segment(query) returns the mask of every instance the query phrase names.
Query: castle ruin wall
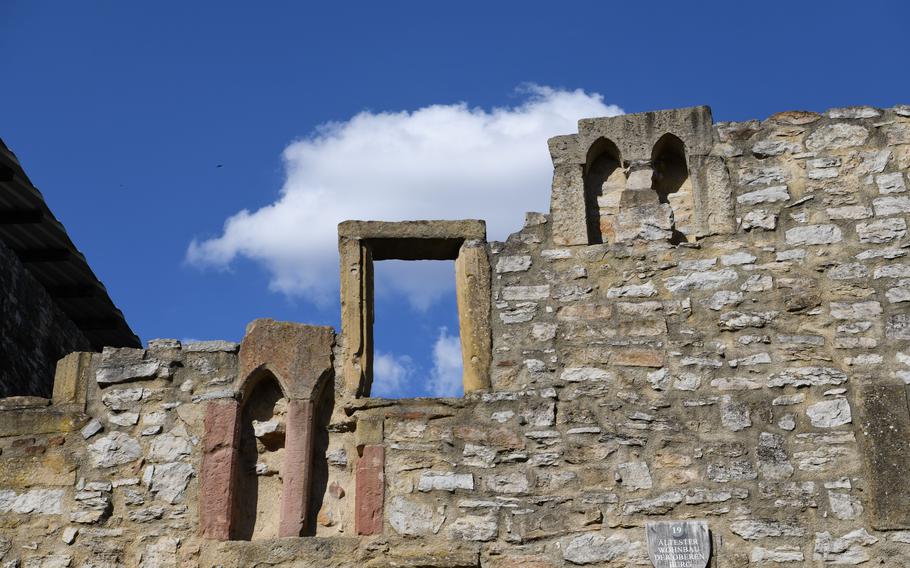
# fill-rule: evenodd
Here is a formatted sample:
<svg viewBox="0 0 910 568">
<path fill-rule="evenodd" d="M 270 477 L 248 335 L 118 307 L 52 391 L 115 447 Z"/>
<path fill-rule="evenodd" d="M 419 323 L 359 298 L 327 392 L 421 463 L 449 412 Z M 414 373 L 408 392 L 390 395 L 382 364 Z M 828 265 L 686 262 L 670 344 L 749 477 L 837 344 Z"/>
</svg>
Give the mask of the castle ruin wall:
<svg viewBox="0 0 910 568">
<path fill-rule="evenodd" d="M 260 566 L 498 568 L 649 566 L 644 525 L 655 520 L 706 520 L 712 535 L 711 567 L 867 565 L 899 567 L 910 564 L 910 406 L 910 263 L 906 223 L 910 210 L 910 107 L 858 107 L 818 113 L 788 112 L 760 121 L 713 124 L 706 108 L 581 121 L 579 134 L 553 139 L 554 207 L 550 214 L 529 213 L 524 227 L 505 241 L 486 243 L 490 280 L 490 384 L 456 399 L 381 400 L 343 378 L 369 376 L 368 306 L 345 308 L 358 329 L 356 366 L 348 336 L 320 328 L 258 320 L 251 327 L 259 349 L 223 342 L 153 341 L 147 349 L 108 349 L 100 355 L 71 355 L 58 366 L 54 399 L 19 398 L 0 400 L 0 566 Z M 601 138 L 611 141 L 622 176 L 608 176 L 601 211 L 585 193 L 589 149 Z M 306 506 L 288 509 L 282 498 L 298 472 L 307 472 Z M 675 192 L 689 191 L 689 202 L 649 193 L 663 177 L 675 180 Z M 663 158 L 651 150 L 667 133 L 677 138 L 675 157 Z M 681 147 L 689 184 L 667 168 L 677 167 Z M 372 297 L 357 281 L 351 284 L 363 302 Z"/>
</svg>

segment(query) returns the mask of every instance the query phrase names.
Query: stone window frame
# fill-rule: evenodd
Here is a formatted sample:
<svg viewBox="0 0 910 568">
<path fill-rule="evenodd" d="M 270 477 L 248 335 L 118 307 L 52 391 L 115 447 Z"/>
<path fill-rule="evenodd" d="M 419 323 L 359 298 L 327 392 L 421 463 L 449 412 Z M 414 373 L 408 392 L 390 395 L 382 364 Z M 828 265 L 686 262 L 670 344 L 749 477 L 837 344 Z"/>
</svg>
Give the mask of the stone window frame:
<svg viewBox="0 0 910 568">
<path fill-rule="evenodd" d="M 431 220 L 394 222 L 372 221 L 344 221 L 338 225 L 340 268 L 343 390 L 346 397 L 365 398 L 370 396 L 373 375 L 374 271 L 373 262 L 385 260 L 452 260 L 455 264 L 455 277 L 463 367 L 462 379 L 465 393 L 491 389 L 490 368 L 492 356 L 491 313 L 491 271 L 486 242 L 486 225 L 483 220 Z"/>
</svg>

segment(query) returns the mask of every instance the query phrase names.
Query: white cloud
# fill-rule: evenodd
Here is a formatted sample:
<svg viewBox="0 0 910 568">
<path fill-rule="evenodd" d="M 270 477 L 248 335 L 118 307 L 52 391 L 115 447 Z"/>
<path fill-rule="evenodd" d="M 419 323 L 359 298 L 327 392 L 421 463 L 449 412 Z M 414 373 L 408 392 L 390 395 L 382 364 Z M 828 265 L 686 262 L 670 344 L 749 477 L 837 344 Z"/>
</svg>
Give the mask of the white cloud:
<svg viewBox="0 0 910 568">
<path fill-rule="evenodd" d="M 414 364 L 412 358 L 406 355 L 398 355 L 376 351 L 373 364 L 373 382 L 371 396 L 378 397 L 392 398 L 401 396 L 406 389 L 406 383 L 414 375 Z"/>
<path fill-rule="evenodd" d="M 532 86 L 521 91 L 525 99 L 514 107 L 487 110 L 460 104 L 427 106 L 411 112 L 363 112 L 346 121 L 329 123 L 318 128 L 310 137 L 291 143 L 283 153 L 287 179 L 276 202 L 255 211 L 243 210 L 225 220 L 222 235 L 190 243 L 186 259 L 198 266 L 226 267 L 238 256 L 261 262 L 271 273 L 270 289 L 323 302 L 337 297 L 337 223 L 346 219 L 384 220 L 486 218 L 489 239 L 501 239 L 520 228 L 524 211 L 548 211 L 551 168 L 546 139 L 554 135 L 574 132 L 580 117 L 617 115 L 622 109 L 604 103 L 600 94 Z M 390 287 L 413 297 L 415 307 L 424 307 L 452 284 L 438 277 L 391 276 Z M 417 294 L 412 283 L 422 282 Z"/>
<path fill-rule="evenodd" d="M 433 349 L 433 368 L 430 375 L 429 391 L 432 396 L 445 397 L 461 396 L 463 392 L 462 369 L 462 361 L 460 339 L 458 335 L 449 335 L 447 328 L 441 328 Z"/>
<path fill-rule="evenodd" d="M 442 327 L 433 346 L 432 355 L 432 367 L 427 375 L 409 355 L 405 355 L 376 351 L 373 364 L 373 377 L 371 396 L 389 398 L 421 396 L 446 397 L 454 397 L 463 395 L 462 362 L 460 339 L 459 335 L 450 335 L 447 327 Z"/>
<path fill-rule="evenodd" d="M 426 312 L 440 295 L 448 293 L 454 298 L 454 261 L 431 261 L 419 262 L 392 260 L 375 263 L 374 279 L 377 298 L 383 299 L 393 294 L 403 294 L 408 300 L 410 307 L 419 312 Z"/>
</svg>

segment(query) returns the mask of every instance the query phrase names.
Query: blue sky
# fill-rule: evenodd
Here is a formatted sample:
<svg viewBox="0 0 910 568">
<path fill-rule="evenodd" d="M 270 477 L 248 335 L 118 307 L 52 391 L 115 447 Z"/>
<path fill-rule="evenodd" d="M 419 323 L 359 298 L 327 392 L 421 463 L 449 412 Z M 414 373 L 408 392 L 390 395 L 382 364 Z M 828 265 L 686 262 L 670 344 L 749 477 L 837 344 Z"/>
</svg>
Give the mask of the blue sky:
<svg viewBox="0 0 910 568">
<path fill-rule="evenodd" d="M 248 320 L 265 317 L 338 326 L 337 284 L 330 227 L 338 215 L 383 218 L 478 216 L 488 218 L 494 239 L 520 227 L 524 209 L 545 209 L 548 189 L 545 136 L 572 130 L 571 123 L 583 114 L 639 111 L 703 104 L 713 107 L 715 121 L 761 118 L 778 111 L 864 104 L 883 106 L 910 102 L 908 4 L 899 2 L 629 3 L 583 2 L 387 2 L 339 3 L 267 2 L 45 2 L 0 0 L 0 131 L 143 341 L 157 337 L 239 339 Z M 384 266 L 380 275 L 376 331 L 388 393 L 405 395 L 445 393 L 458 369 L 451 267 Z"/>
</svg>

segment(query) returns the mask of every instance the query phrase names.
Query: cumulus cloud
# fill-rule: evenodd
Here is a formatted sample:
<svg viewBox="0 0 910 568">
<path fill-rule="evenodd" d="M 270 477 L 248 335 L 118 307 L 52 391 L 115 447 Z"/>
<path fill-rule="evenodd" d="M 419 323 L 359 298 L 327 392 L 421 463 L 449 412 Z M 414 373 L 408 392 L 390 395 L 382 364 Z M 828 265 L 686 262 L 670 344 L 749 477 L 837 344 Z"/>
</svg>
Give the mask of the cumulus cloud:
<svg viewBox="0 0 910 568">
<path fill-rule="evenodd" d="M 412 358 L 407 355 L 398 355 L 376 351 L 374 355 L 373 368 L 373 383 L 371 395 L 377 397 L 393 398 L 402 396 L 407 390 L 408 382 L 414 374 L 414 364 Z"/>
<path fill-rule="evenodd" d="M 433 396 L 442 397 L 454 397 L 463 395 L 462 362 L 460 339 L 458 335 L 450 335 L 447 328 L 441 328 L 437 339 L 434 345 L 432 357 L 433 365 L 428 386 L 429 393 Z"/>
<path fill-rule="evenodd" d="M 225 220 L 221 235 L 191 242 L 186 259 L 194 265 L 224 268 L 240 256 L 262 263 L 270 271 L 270 289 L 320 302 L 337 298 L 337 222 L 348 219 L 397 220 L 479 218 L 487 220 L 489 239 L 501 239 L 521 227 L 523 212 L 548 210 L 551 167 L 546 142 L 549 136 L 575 132 L 577 118 L 621 114 L 620 107 L 605 104 L 600 94 L 532 86 L 520 90 L 521 101 L 514 106 L 487 110 L 463 103 L 429 106 L 412 111 L 390 112 L 363 112 L 345 121 L 324 124 L 308 137 L 291 143 L 282 154 L 287 178 L 276 201 L 255 211 L 243 210 Z M 451 281 L 440 278 L 432 268 L 414 268 L 392 274 L 388 286 L 412 297 L 416 308 L 426 307 L 434 297 L 451 287 Z"/>
<path fill-rule="evenodd" d="M 457 397 L 463 394 L 461 347 L 459 335 L 450 335 L 447 327 L 441 327 L 433 347 L 430 359 L 432 367 L 427 371 L 410 356 L 380 351 L 376 351 L 373 366 L 373 378 L 371 396 L 389 398 L 428 396 L 437 397 Z"/>
</svg>

